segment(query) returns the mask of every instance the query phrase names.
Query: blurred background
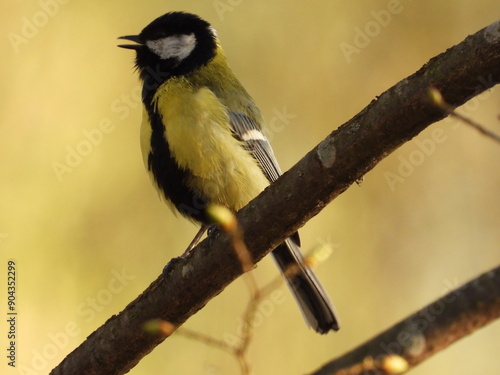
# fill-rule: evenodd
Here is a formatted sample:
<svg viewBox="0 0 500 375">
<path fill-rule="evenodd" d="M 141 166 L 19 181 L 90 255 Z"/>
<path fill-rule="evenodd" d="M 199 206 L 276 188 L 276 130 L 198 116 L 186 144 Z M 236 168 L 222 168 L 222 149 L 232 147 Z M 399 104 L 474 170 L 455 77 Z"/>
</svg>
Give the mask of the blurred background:
<svg viewBox="0 0 500 375">
<path fill-rule="evenodd" d="M 439 54 L 497 19 L 498 1 L 369 2 L 239 1 L 120 1 L 90 2 L 53 0 L 15 2 L 2 0 L 1 83 L 0 136 L 0 274 L 5 275 L 9 258 L 15 260 L 18 274 L 18 369 L 10 369 L 2 359 L 2 373 L 46 374 L 113 314 L 118 313 L 157 277 L 169 259 L 182 253 L 198 228 L 170 212 L 153 189 L 142 165 L 138 136 L 141 118 L 140 85 L 133 68 L 133 52 L 116 48 L 118 36 L 138 33 L 149 22 L 168 11 L 183 10 L 199 14 L 215 26 L 233 69 L 261 108 L 268 122 L 275 125 L 270 135 L 276 153 L 285 171 L 333 130 L 362 110 L 371 100 Z M 500 147 L 454 119 L 435 124 L 386 158 L 377 167 L 315 217 L 301 231 L 304 251 L 326 243 L 334 251 L 316 270 L 335 303 L 344 325 L 339 333 L 320 336 L 307 329 L 286 287 L 282 286 L 280 297 L 267 301 L 255 323 L 255 336 L 249 353 L 254 374 L 305 373 L 351 349 L 459 285 L 499 264 Z M 178 336 L 168 339 L 131 370 L 130 374 L 238 374 L 237 360 L 218 349 Z M 412 374 L 465 374 L 497 370 L 500 326 L 497 322 L 447 349 L 415 370 Z M 186 323 L 186 327 L 227 340 L 238 340 L 243 310 L 248 298 L 243 280 L 237 280 Z M 460 111 L 499 133 L 500 90 L 497 86 L 461 107 Z M 266 258 L 255 272 L 261 286 L 278 275 L 273 263 Z M 1 318 L 0 341 L 5 347 L 7 324 Z M 5 286 L 2 290 L 2 311 L 6 310 Z M 480 87 L 488 77 L 477 77 Z"/>
</svg>

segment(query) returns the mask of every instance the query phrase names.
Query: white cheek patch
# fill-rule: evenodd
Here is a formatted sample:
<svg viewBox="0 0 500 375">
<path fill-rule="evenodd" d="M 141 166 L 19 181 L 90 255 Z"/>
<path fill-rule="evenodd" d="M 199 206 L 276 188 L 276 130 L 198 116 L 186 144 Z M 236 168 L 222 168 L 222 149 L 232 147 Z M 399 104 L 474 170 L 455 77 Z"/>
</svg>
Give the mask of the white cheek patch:
<svg viewBox="0 0 500 375">
<path fill-rule="evenodd" d="M 162 59 L 177 58 L 175 59 L 181 60 L 185 59 L 192 52 L 196 45 L 196 36 L 192 33 L 187 35 L 183 34 L 174 35 L 159 39 L 145 42 L 148 48 Z"/>
<path fill-rule="evenodd" d="M 243 141 L 251 141 L 249 140 L 258 141 L 267 141 L 266 137 L 264 135 L 261 131 L 254 129 L 250 130 L 249 130 L 242 134 L 241 137 Z"/>
</svg>

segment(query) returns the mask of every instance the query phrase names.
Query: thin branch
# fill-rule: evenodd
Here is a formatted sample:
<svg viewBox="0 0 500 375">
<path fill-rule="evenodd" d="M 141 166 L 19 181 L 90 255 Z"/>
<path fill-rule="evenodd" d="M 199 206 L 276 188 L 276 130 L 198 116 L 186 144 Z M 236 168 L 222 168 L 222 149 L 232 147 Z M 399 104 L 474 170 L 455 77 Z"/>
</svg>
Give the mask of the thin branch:
<svg viewBox="0 0 500 375">
<path fill-rule="evenodd" d="M 224 341 L 194 330 L 181 327 L 175 331 L 179 334 L 210 346 L 221 349 L 233 355 L 239 363 L 242 375 L 249 375 L 251 371 L 250 363 L 248 359 L 248 350 L 253 337 L 254 329 L 252 323 L 256 315 L 258 308 L 265 297 L 266 297 L 283 284 L 284 278 L 280 275 L 260 289 L 256 280 L 254 274 L 249 272 L 243 275 L 246 283 L 249 294 L 249 299 L 243 315 L 242 324 L 241 340 L 235 344 L 229 344 Z M 210 205 L 207 209 L 207 213 L 213 222 L 219 225 L 230 237 L 233 248 L 241 264 L 243 270 L 250 271 L 254 266 L 249 252 L 243 240 L 243 233 L 239 225 L 236 217 L 231 211 L 224 207 L 216 205 Z M 332 252 L 330 248 L 326 251 L 326 246 L 324 245 L 304 257 L 304 261 L 311 267 L 325 260 Z M 155 329 L 164 335 L 168 335 L 172 333 L 172 325 L 167 322 L 156 322 L 151 323 L 153 330 Z M 301 272 L 301 268 L 297 264 L 286 268 L 283 276 L 289 279 L 293 278 L 297 273 Z"/>
<path fill-rule="evenodd" d="M 310 375 L 359 375 L 368 373 L 372 375 L 403 373 L 467 335 L 500 317 L 500 267 L 497 267 L 449 293 L 372 339 L 346 354 L 328 363 Z M 395 357 L 400 358 L 400 362 L 408 365 L 401 367 L 403 371 L 396 372 L 387 368 L 391 363 L 388 358 L 393 361 Z"/>
<path fill-rule="evenodd" d="M 242 331 L 242 338 L 240 344 L 233 347 L 233 353 L 236 357 L 240 366 L 242 375 L 246 375 L 250 374 L 250 365 L 247 356 L 248 349 L 251 341 L 253 331 L 251 325 L 252 320 L 262 297 L 257 282 L 253 273 L 249 273 L 255 266 L 250 253 L 244 241 L 242 229 L 238 223 L 236 216 L 226 207 L 212 205 L 207 208 L 208 214 L 230 237 L 232 247 L 241 265 L 243 272 L 247 272 L 243 276 L 247 286 L 250 297 L 244 315 Z"/>
<path fill-rule="evenodd" d="M 459 113 L 455 111 L 454 107 L 448 104 L 444 99 L 439 91 L 436 88 L 432 87 L 429 90 L 429 94 L 436 105 L 451 116 L 459 120 L 475 129 L 485 136 L 490 138 L 496 142 L 500 144 L 500 136 L 485 127 L 472 119 Z"/>
<path fill-rule="evenodd" d="M 238 213 L 238 222 L 243 230 L 246 244 L 255 263 L 304 225 L 310 218 L 318 214 L 327 204 L 370 170 L 385 157 L 431 124 L 447 115 L 432 103 L 427 94 L 429 86 L 437 87 L 449 105 L 457 106 L 500 82 L 500 22 L 496 22 L 431 60 L 417 72 L 399 83 L 381 95 L 359 114 L 331 134 L 277 181 Z M 159 318 L 178 327 L 199 310 L 230 283 L 242 274 L 241 264 L 234 254 L 228 235 L 219 231 L 215 232 L 185 256 L 172 259 L 159 277 L 118 315 L 112 317 L 56 367 L 50 374 L 123 374 L 129 370 L 166 338 L 165 335 L 154 335 L 144 329 L 144 323 Z"/>
</svg>

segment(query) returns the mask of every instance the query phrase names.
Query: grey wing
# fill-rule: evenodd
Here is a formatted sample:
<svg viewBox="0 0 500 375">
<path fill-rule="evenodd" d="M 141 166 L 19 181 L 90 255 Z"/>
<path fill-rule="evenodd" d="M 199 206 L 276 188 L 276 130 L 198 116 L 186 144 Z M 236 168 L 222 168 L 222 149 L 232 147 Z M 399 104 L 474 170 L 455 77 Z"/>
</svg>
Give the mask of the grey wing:
<svg viewBox="0 0 500 375">
<path fill-rule="evenodd" d="M 243 142 L 246 149 L 251 152 L 252 156 L 257 160 L 265 176 L 271 183 L 277 180 L 282 173 L 270 144 L 258 124 L 249 117 L 244 114 L 229 111 L 230 123 L 232 127 L 235 137 Z M 297 246 L 300 246 L 300 239 L 297 231 L 291 238 Z M 300 255 L 294 254 L 294 258 Z M 295 261 L 299 262 L 298 257 Z"/>
<path fill-rule="evenodd" d="M 274 182 L 282 173 L 269 142 L 256 122 L 246 115 L 241 113 L 229 112 L 230 122 L 236 137 L 243 142 L 246 149 L 251 152 L 252 156 L 257 160 L 262 170 L 266 177 L 270 182 Z"/>
</svg>

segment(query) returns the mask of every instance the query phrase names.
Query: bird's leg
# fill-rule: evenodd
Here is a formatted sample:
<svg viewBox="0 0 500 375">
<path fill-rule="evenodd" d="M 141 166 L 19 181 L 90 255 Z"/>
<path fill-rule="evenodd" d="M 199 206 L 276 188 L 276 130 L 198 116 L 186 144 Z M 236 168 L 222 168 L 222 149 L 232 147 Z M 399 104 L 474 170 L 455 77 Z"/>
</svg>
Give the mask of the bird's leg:
<svg viewBox="0 0 500 375">
<path fill-rule="evenodd" d="M 199 242 L 201 238 L 207 230 L 209 227 L 209 225 L 203 224 L 202 224 L 199 230 L 193 239 L 190 243 L 187 249 L 186 249 L 185 253 L 187 253 L 193 249 Z"/>
<path fill-rule="evenodd" d="M 207 236 L 210 236 L 213 232 L 218 226 L 217 224 L 203 224 L 193 239 L 190 243 L 188 247 L 185 251 L 184 254 L 186 254 L 190 252 L 199 242 L 204 233 L 207 232 Z"/>
<path fill-rule="evenodd" d="M 164 268 L 162 273 L 165 280 L 168 278 L 170 272 L 173 268 L 175 264 L 188 255 L 191 250 L 198 244 L 204 233 L 208 231 L 208 235 L 213 232 L 217 225 L 211 224 L 213 225 L 203 224 L 200 228 L 184 253 L 179 257 L 172 258 L 169 262 Z"/>
</svg>

